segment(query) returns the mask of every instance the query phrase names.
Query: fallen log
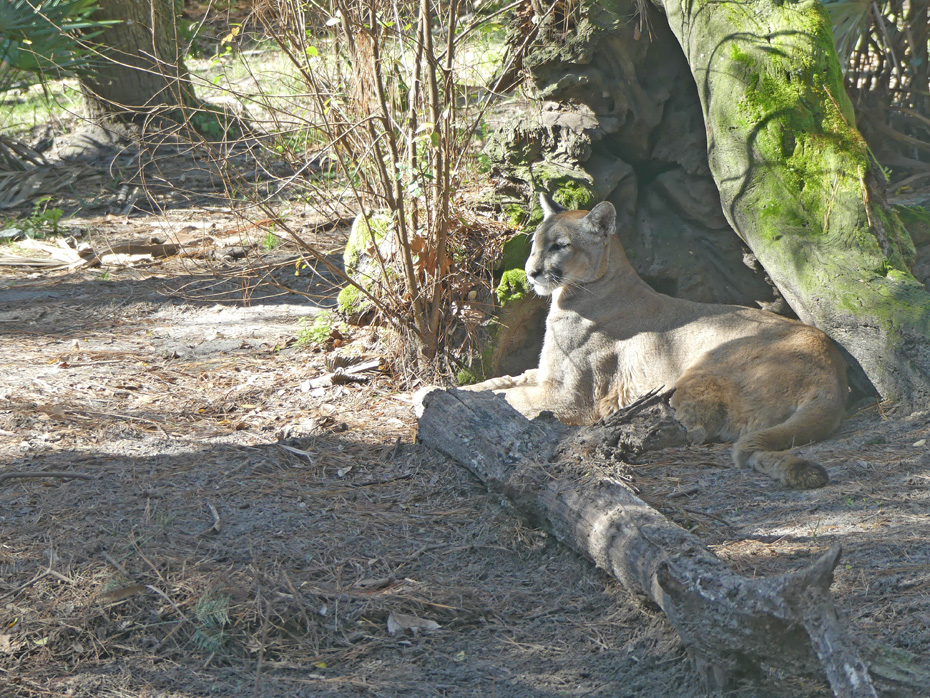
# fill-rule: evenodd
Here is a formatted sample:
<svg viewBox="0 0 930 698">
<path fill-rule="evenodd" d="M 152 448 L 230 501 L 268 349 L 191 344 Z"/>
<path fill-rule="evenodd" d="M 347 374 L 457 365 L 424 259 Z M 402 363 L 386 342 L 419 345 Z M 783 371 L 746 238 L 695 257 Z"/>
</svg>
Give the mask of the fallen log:
<svg viewBox="0 0 930 698">
<path fill-rule="evenodd" d="M 673 417 L 665 395 L 650 395 L 595 427 L 571 428 L 545 415 L 531 422 L 493 393 L 435 390 L 422 397 L 417 407 L 419 441 L 460 463 L 494 493 L 506 495 L 525 519 L 543 528 L 617 578 L 627 589 L 659 606 L 679 634 L 709 692 L 722 693 L 770 668 L 800 675 L 826 678 L 835 696 L 854 698 L 877 696 L 874 680 L 853 638 L 839 619 L 829 587 L 842 550 L 836 545 L 805 569 L 773 578 L 748 579 L 733 572 L 698 539 L 646 504 L 617 475 L 616 457 L 625 458 L 639 450 L 684 444 L 684 430 Z M 874 671 L 884 695 L 915 696 L 928 675 L 919 666 L 906 676 L 883 665 Z"/>
</svg>

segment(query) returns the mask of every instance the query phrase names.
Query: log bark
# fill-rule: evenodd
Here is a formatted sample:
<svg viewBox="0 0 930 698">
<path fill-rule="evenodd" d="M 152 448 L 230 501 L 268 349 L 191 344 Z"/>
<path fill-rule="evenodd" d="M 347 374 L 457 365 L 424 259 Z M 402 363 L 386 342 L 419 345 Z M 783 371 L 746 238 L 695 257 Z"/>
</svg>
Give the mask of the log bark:
<svg viewBox="0 0 930 698">
<path fill-rule="evenodd" d="M 530 422 L 493 393 L 434 390 L 423 397 L 418 409 L 419 441 L 460 463 L 494 493 L 506 495 L 524 518 L 542 527 L 613 575 L 629 590 L 658 605 L 679 634 L 709 690 L 720 693 L 767 667 L 809 676 L 825 677 L 836 696 L 878 696 L 871 674 L 837 613 L 829 587 L 841 552 L 837 546 L 804 570 L 770 579 L 747 579 L 731 571 L 696 538 L 647 505 L 617 476 L 616 458 L 628 458 L 642 450 L 684 443 L 684 429 L 674 419 L 663 396 L 650 395 L 613 416 L 607 423 L 575 430 L 545 416 Z M 914 678 L 898 676 L 882 685 L 895 688 L 895 695 L 912 695 L 907 684 Z M 928 677 L 917 668 L 917 686 Z M 885 667 L 878 673 L 881 678 L 894 673 Z"/>
</svg>

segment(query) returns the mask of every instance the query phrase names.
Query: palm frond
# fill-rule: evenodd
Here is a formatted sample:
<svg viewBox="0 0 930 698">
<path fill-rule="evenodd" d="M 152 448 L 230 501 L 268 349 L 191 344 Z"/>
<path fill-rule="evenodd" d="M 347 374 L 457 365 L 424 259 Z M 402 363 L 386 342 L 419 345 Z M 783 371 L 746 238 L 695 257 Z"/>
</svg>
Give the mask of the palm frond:
<svg viewBox="0 0 930 698">
<path fill-rule="evenodd" d="M 6 0 L 0 3 L 0 92 L 60 75 L 79 75 L 92 69 L 95 59 L 94 54 L 85 48 L 84 41 L 98 34 L 106 27 L 115 22 L 95 20 L 91 17 L 97 9 L 97 0 Z"/>
<path fill-rule="evenodd" d="M 847 66 L 849 55 L 870 28 L 869 13 L 871 4 L 871 0 L 821 0 L 830 16 L 833 27 L 834 41 L 842 65 Z"/>
</svg>

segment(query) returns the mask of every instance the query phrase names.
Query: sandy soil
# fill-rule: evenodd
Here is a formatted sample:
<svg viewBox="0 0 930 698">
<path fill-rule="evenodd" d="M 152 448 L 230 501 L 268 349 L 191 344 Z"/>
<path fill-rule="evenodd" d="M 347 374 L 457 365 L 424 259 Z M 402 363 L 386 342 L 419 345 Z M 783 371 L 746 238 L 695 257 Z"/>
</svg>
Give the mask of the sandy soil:
<svg viewBox="0 0 930 698">
<path fill-rule="evenodd" d="M 506 503 L 490 497 L 454 464 L 416 444 L 411 401 L 385 363 L 362 383 L 319 386 L 329 356 L 380 357 L 373 335 L 358 330 L 324 349 L 297 345 L 301 319 L 332 303 L 331 278 L 292 265 L 296 251 L 284 245 L 259 257 L 179 259 L 73 272 L 0 272 L 0 476 L 19 471 L 33 476 L 0 479 L 0 695 L 21 697 L 58 696 L 544 696 L 701 696 L 699 681 L 673 632 L 655 610 L 642 607 L 611 579 L 517 518 Z M 840 609 L 864 636 L 919 654 L 930 654 L 930 414 L 890 420 L 873 407 L 847 420 L 834 440 L 804 449 L 826 465 L 834 480 L 823 490 L 789 493 L 755 473 L 733 470 L 725 447 L 676 449 L 650 454 L 634 468 L 634 482 L 646 500 L 704 538 L 716 553 L 746 576 L 799 569 L 837 540 L 846 549 L 834 587 Z M 167 222 L 142 214 L 114 216 L 92 211 L 81 222 L 95 246 L 118 239 L 149 240 L 155 225 L 182 228 L 198 221 L 227 232 L 237 225 L 223 210 L 175 205 Z M 764 684 L 733 693 L 744 696 L 828 696 L 826 683 L 771 675 Z M 271 277 L 316 300 L 258 283 Z M 338 251 L 340 230 L 319 241 Z M 51 471 L 72 473 L 72 478 L 36 476 Z"/>
<path fill-rule="evenodd" d="M 66 471 L 89 479 L 14 478 L 0 480 L 0 681 L 3 696 L 384 695 L 617 695 L 621 689 L 645 695 L 666 685 L 673 694 L 696 695 L 697 681 L 661 617 L 630 602 L 618 585 L 513 516 L 452 464 L 416 445 L 412 408 L 389 372 L 375 372 L 366 383 L 312 388 L 332 353 L 378 358 L 365 332 L 328 351 L 295 346 L 301 319 L 317 305 L 261 286 L 243 263 L 220 270 L 177 258 L 142 267 L 76 272 L 5 272 L 0 280 L 0 371 L 0 473 Z M 95 237 L 145 237 L 151 230 L 145 218 L 130 224 L 101 217 L 85 221 Z M 285 266 L 279 279 L 325 296 L 326 279 Z M 204 212 L 176 211 L 172 215 L 180 226 Z M 290 251 L 282 248 L 265 257 L 286 260 Z"/>
</svg>

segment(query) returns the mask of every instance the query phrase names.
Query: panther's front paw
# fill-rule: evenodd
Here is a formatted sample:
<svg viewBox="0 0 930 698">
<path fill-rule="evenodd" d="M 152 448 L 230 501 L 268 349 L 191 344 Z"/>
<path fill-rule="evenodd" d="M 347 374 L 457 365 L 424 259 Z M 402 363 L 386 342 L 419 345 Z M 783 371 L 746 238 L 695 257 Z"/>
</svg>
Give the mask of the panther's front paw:
<svg viewBox="0 0 930 698">
<path fill-rule="evenodd" d="M 497 390 L 508 389 L 515 386 L 515 381 L 512 376 L 506 375 L 489 379 L 479 383 L 459 387 L 461 390 L 476 391 Z"/>
<path fill-rule="evenodd" d="M 412 402 L 414 406 L 415 415 L 418 419 L 423 416 L 425 398 L 431 393 L 438 390 L 442 390 L 441 386 L 432 385 L 428 385 L 417 390 L 412 397 Z"/>
</svg>

